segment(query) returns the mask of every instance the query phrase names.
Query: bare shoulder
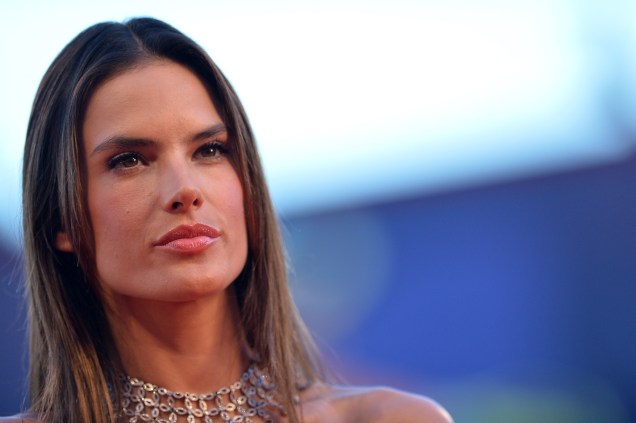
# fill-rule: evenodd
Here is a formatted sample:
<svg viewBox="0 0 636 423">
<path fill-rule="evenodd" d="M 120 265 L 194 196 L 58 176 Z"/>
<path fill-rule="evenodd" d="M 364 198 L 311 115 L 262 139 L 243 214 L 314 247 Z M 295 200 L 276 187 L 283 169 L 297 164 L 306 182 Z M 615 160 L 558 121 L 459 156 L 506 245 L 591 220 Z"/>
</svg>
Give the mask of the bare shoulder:
<svg viewBox="0 0 636 423">
<path fill-rule="evenodd" d="M 358 387 L 343 387 L 323 384 L 312 388 L 303 396 L 302 405 L 303 413 L 306 423 L 322 422 L 326 421 L 342 423 L 362 422 L 367 423 L 386 423 L 398 421 L 402 423 L 453 423 L 452 419 L 448 412 L 434 401 L 428 398 L 385 387 L 362 388 Z"/>
<path fill-rule="evenodd" d="M 437 403 L 429 398 L 385 387 L 370 388 L 364 395 L 363 400 L 365 405 L 362 409 L 367 413 L 368 420 L 380 423 L 399 421 L 405 423 L 452 423 L 453 421 L 449 413 Z"/>
</svg>

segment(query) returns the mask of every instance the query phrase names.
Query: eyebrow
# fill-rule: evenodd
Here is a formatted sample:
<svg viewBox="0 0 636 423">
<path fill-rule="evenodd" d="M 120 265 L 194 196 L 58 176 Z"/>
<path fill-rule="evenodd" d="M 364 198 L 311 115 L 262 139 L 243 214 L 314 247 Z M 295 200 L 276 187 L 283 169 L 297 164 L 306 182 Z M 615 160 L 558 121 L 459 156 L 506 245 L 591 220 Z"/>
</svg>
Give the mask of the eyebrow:
<svg viewBox="0 0 636 423">
<path fill-rule="evenodd" d="M 93 149 L 90 155 L 92 156 L 101 152 L 111 150 L 117 150 L 131 148 L 147 147 L 158 144 L 154 140 L 146 138 L 127 137 L 115 135 L 106 139 L 106 140 Z M 227 128 L 224 124 L 220 123 L 195 134 L 191 139 L 190 142 L 198 142 L 202 140 L 214 137 L 227 132 Z"/>
</svg>

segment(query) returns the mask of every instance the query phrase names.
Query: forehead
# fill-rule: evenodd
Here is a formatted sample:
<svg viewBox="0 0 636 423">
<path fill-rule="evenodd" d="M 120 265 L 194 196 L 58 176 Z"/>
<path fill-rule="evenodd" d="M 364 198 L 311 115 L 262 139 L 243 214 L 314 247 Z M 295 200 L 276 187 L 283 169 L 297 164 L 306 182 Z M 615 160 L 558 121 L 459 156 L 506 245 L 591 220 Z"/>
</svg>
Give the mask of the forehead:
<svg viewBox="0 0 636 423">
<path fill-rule="evenodd" d="M 198 76 L 184 66 L 168 60 L 153 60 L 119 74 L 100 85 L 91 96 L 86 107 L 82 129 L 83 137 L 88 148 L 94 143 L 118 133 L 120 135 L 138 136 L 169 135 L 180 130 L 196 130 L 198 126 L 208 126 L 218 123 L 223 123 L 214 105 L 210 94 Z"/>
</svg>

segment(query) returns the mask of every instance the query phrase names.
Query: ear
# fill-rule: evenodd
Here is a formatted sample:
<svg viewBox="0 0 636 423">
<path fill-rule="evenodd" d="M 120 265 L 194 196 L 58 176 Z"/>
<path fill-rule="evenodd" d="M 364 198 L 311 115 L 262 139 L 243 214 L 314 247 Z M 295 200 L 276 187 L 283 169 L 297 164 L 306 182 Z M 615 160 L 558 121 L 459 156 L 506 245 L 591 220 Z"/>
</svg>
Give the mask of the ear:
<svg viewBox="0 0 636 423">
<path fill-rule="evenodd" d="M 55 241 L 55 247 L 59 250 L 63 252 L 73 252 L 74 250 L 72 245 L 66 233 L 61 231 L 57 233 Z"/>
</svg>

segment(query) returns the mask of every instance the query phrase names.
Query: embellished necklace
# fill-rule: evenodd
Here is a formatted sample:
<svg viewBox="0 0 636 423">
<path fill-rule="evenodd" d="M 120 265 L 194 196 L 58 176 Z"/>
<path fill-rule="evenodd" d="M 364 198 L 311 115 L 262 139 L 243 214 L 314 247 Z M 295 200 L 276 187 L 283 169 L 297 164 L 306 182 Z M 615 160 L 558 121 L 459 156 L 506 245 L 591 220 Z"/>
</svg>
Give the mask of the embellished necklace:
<svg viewBox="0 0 636 423">
<path fill-rule="evenodd" d="M 268 423 L 273 422 L 268 410 L 274 409 L 284 415 L 284 410 L 279 400 L 275 385 L 271 382 L 268 374 L 252 364 L 245 372 L 238 381 L 229 386 L 207 394 L 196 394 L 173 391 L 122 374 L 122 392 L 121 415 L 127 423 L 151 422 L 156 423 L 176 423 L 181 420 L 190 423 L 215 423 L 219 422 L 244 423 L 256 423 L 252 418 L 256 416 Z"/>
</svg>

